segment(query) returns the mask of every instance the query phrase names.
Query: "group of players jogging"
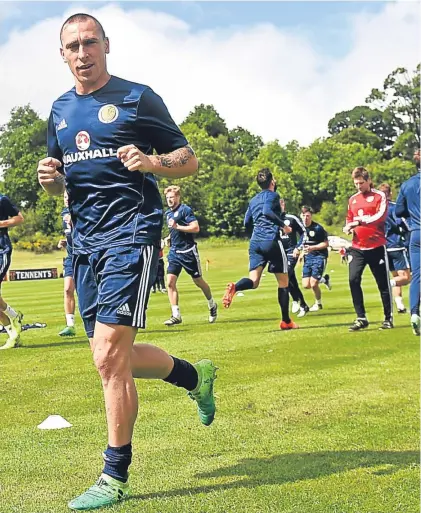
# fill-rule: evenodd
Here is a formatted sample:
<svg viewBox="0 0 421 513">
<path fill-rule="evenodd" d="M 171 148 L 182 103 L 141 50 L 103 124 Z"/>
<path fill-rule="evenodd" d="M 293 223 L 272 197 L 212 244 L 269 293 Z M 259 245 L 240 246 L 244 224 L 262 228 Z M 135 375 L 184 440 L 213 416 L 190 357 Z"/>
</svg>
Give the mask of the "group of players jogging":
<svg viewBox="0 0 421 513">
<path fill-rule="evenodd" d="M 108 74 L 107 61 L 111 46 L 101 23 L 91 15 L 78 13 L 67 18 L 60 30 L 61 56 L 73 75 L 75 86 L 53 102 L 48 124 L 48 156 L 39 162 L 37 170 L 39 184 L 50 195 L 68 194 L 68 212 L 62 213 L 67 237 L 71 233 L 69 269 L 78 298 L 80 313 L 103 389 L 108 431 L 108 444 L 103 453 L 104 465 L 98 481 L 67 504 L 74 511 L 86 511 L 113 505 L 128 496 L 128 470 L 132 460 L 132 439 L 138 408 L 135 379 L 157 379 L 185 390 L 196 405 L 200 422 L 206 427 L 213 423 L 216 411 L 214 389 L 217 366 L 208 358 L 195 363 L 173 356 L 153 345 L 134 342 L 138 330 L 145 327 L 146 311 L 160 256 L 164 216 L 170 231 L 170 248 L 168 256 L 167 287 L 172 316 L 164 323 L 170 327 L 181 323 L 176 279 L 184 268 L 206 297 L 210 323 L 217 319 L 217 307 L 208 284 L 203 280 L 194 235 L 200 227 L 190 207 L 181 203 L 180 190 L 175 185 L 164 190 L 169 209 L 164 213 L 155 176 L 168 177 L 171 181 L 194 174 L 199 166 L 193 150 L 171 117 L 163 101 L 150 87 Z M 276 189 L 276 182 L 269 169 L 261 169 L 256 178 L 262 191 L 251 200 L 245 216 L 245 226 L 251 234 L 249 250 L 249 277 L 229 284 L 223 298 L 223 305 L 229 308 L 236 292 L 258 287 L 265 265 L 275 275 L 278 285 L 278 298 L 282 317 L 280 330 L 290 330 L 298 327 L 289 314 L 289 294 L 293 299 L 293 310 L 300 316 L 322 308 L 320 282 L 330 287 L 329 276 L 324 274 L 328 252 L 327 232 L 312 217 L 311 208 L 302 207 L 302 220 L 286 213 Z M 350 198 L 345 232 L 354 234 L 349 256 L 350 285 L 357 317 L 350 330 L 357 331 L 368 326 L 361 287 L 361 276 L 365 266 L 369 265 L 380 291 L 385 315 L 382 329 L 393 328 L 392 307 L 385 228 L 389 211 L 386 193 L 373 189 L 367 170 L 356 167 L 351 176 L 358 192 Z M 412 273 L 411 292 L 411 325 L 419 335 L 420 174 L 418 173 L 401 186 L 394 217 L 386 227 L 390 232 L 401 229 L 398 219 L 402 217 L 409 221 Z M 0 201 L 0 234 L 5 242 L 1 272 L 5 273 L 10 262 L 11 247 L 6 229 L 23 221 L 19 210 L 3 197 Z M 6 348 L 19 346 L 22 315 L 0 300 L 0 313 L 9 335 Z M 309 309 L 292 272 L 301 252 L 303 256 L 303 287 L 313 289 L 316 303 Z M 73 333 L 71 311 L 68 318 L 67 335 Z M 392 284 L 402 285 L 397 274 Z"/>
</svg>

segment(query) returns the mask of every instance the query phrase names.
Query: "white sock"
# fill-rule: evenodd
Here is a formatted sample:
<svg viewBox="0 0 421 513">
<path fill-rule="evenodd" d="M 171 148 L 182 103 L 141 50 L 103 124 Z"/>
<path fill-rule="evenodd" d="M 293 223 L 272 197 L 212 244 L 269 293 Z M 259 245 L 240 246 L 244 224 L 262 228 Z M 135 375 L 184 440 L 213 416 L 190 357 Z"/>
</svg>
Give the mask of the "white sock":
<svg viewBox="0 0 421 513">
<path fill-rule="evenodd" d="M 404 305 L 402 297 L 398 297 L 400 296 L 394 298 L 395 300 L 396 305 L 399 310 L 403 310 L 405 308 Z"/>
<path fill-rule="evenodd" d="M 390 280 L 390 284 L 392 287 L 396 287 L 396 281 L 393 279 Z"/>
<path fill-rule="evenodd" d="M 4 311 L 5 314 L 11 319 L 15 319 L 17 316 L 18 315 L 16 311 L 8 305 L 7 305 L 5 310 Z"/>
<path fill-rule="evenodd" d="M 173 316 L 179 319 L 181 316 L 180 310 L 178 305 L 173 305 L 171 306 L 172 314 Z"/>
<path fill-rule="evenodd" d="M 326 281 L 324 277 L 322 277 L 321 279 L 320 277 L 319 283 L 324 284 L 326 283 Z"/>
<path fill-rule="evenodd" d="M 316 304 L 321 305 L 322 303 L 321 299 L 317 299 L 316 302 Z"/>
<path fill-rule="evenodd" d="M 5 329 L 8 335 L 10 336 L 11 332 L 11 325 L 6 325 L 8 326 L 4 326 Z"/>
<path fill-rule="evenodd" d="M 209 309 L 213 308 L 215 305 L 215 303 L 213 297 L 211 297 L 208 301 L 207 299 Z"/>
<path fill-rule="evenodd" d="M 66 314 L 66 323 L 68 327 L 74 327 L 75 324 L 74 319 L 74 314 Z"/>
</svg>

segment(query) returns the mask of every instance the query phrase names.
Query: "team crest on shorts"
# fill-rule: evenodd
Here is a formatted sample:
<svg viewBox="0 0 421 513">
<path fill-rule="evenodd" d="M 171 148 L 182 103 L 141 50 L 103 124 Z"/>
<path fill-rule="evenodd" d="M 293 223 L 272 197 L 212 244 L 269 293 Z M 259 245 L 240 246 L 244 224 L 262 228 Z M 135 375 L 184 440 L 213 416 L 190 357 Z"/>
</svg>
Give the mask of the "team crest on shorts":
<svg viewBox="0 0 421 513">
<path fill-rule="evenodd" d="M 90 145 L 90 137 L 87 131 L 79 131 L 75 138 L 76 145 L 79 150 L 83 151 L 88 149 Z"/>
<path fill-rule="evenodd" d="M 108 104 L 101 107 L 98 113 L 98 117 L 101 122 L 106 123 L 110 123 L 114 121 L 118 118 L 118 114 L 119 114 L 117 107 L 111 104 Z"/>
<path fill-rule="evenodd" d="M 288 219 L 284 221 L 284 225 L 287 226 L 291 225 L 290 224 L 290 219 L 289 221 Z"/>
</svg>

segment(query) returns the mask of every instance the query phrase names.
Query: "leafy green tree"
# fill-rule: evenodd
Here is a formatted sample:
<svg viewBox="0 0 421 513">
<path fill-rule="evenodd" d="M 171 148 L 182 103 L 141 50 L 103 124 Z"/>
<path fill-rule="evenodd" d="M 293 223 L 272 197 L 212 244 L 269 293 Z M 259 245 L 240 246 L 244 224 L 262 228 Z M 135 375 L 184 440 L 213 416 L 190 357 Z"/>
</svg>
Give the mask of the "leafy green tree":
<svg viewBox="0 0 421 513">
<path fill-rule="evenodd" d="M 250 180 L 248 174 L 244 173 L 241 168 L 234 166 L 226 166 L 218 168 L 215 172 L 214 181 L 212 185 L 208 190 L 208 206 L 206 211 L 207 231 L 210 235 L 217 236 L 239 236 L 244 234 L 243 222 L 249 199 L 247 195 Z"/>
<path fill-rule="evenodd" d="M 285 148 L 280 145 L 278 141 L 273 141 L 262 147 L 257 158 L 253 161 L 249 175 L 250 185 L 249 183 L 248 194 L 250 196 L 260 191 L 255 179 L 259 169 L 266 168 L 270 169 L 276 180 L 277 184 L 277 193 L 286 200 L 288 211 L 294 212 L 298 210 L 302 197 L 301 191 L 297 188 L 291 175 L 292 164 L 290 158 L 290 152 Z"/>
<path fill-rule="evenodd" d="M 47 121 L 41 119 L 30 106 L 14 108 L 11 113 L 11 117 L 8 123 L 0 128 L 0 164 L 3 168 L 3 189 L 17 205 L 31 208 L 36 205 L 38 198 L 38 184 L 36 170 L 38 161 L 46 155 L 46 143 Z"/>
<path fill-rule="evenodd" d="M 383 146 L 383 142 L 381 138 L 377 135 L 371 131 L 364 127 L 349 127 L 343 129 L 337 134 L 332 137 L 337 141 L 344 144 L 359 143 L 365 146 L 370 146 L 376 149 L 380 150 Z"/>
<path fill-rule="evenodd" d="M 335 135 L 340 134 L 343 130 L 351 128 L 364 128 L 376 135 L 383 142 L 382 147 L 386 149 L 391 147 L 398 134 L 396 126 L 397 121 L 393 113 L 389 110 L 383 111 L 363 105 L 355 107 L 351 110 L 338 113 L 328 122 L 328 130 L 330 134 Z"/>
<path fill-rule="evenodd" d="M 243 128 L 238 127 L 228 132 L 228 142 L 235 147 L 235 152 L 238 156 L 238 165 L 242 166 L 254 160 L 258 156 L 260 149 L 263 145 L 263 141 L 261 137 L 255 135 Z"/>
<path fill-rule="evenodd" d="M 307 148 L 302 149 L 295 160 L 292 172 L 292 176 L 296 186 L 303 193 L 303 202 L 310 205 L 317 211 L 321 208 L 322 203 L 328 201 L 334 203 L 344 188 L 344 195 L 348 194 L 349 188 L 350 174 L 353 168 L 366 165 L 381 160 L 381 153 L 374 148 L 357 143 L 343 144 L 332 138 L 327 139 L 317 139 Z"/>
<path fill-rule="evenodd" d="M 401 66 L 388 75 L 383 84 L 383 89 L 374 88 L 366 100 L 366 102 L 383 110 L 384 113 L 389 112 L 392 118 L 399 120 L 399 134 L 403 132 L 411 132 L 415 137 L 416 144 L 420 145 L 420 65 L 419 63 L 413 73 Z"/>
<path fill-rule="evenodd" d="M 195 107 L 192 112 L 189 113 L 183 124 L 190 123 L 194 123 L 198 127 L 205 130 L 210 137 L 217 137 L 220 135 L 228 135 L 228 130 L 224 121 L 213 106 L 201 104 L 201 105 Z"/>
</svg>

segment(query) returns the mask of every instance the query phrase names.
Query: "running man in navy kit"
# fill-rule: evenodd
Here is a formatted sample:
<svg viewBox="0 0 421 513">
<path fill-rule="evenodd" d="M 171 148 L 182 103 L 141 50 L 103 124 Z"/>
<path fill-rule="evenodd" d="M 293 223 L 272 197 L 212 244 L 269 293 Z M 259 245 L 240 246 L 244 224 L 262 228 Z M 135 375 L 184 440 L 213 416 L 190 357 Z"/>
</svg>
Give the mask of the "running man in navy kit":
<svg viewBox="0 0 421 513">
<path fill-rule="evenodd" d="M 290 232 L 291 228 L 285 225 L 285 216 L 280 207 L 280 198 L 276 191 L 276 183 L 269 169 L 265 168 L 258 172 L 256 179 L 262 191 L 252 198 L 246 213 L 244 222 L 247 232 L 252 232 L 249 247 L 249 278 L 243 278 L 237 282 L 228 284 L 222 301 L 225 308 L 229 308 L 236 292 L 258 288 L 262 274 L 267 264 L 269 264 L 269 272 L 274 273 L 278 283 L 278 301 L 281 309 L 282 319 L 280 325 L 281 330 L 295 329 L 299 327 L 291 319 L 289 315 L 288 266 L 286 254 L 280 239 L 280 227 L 286 233 Z"/>
<path fill-rule="evenodd" d="M 58 244 L 59 249 L 66 248 L 66 257 L 63 258 L 64 282 L 64 308 L 66 320 L 66 327 L 59 332 L 59 336 L 66 337 L 71 337 L 76 335 L 74 316 L 75 318 L 75 286 L 73 276 L 72 256 L 73 252 L 72 248 L 73 244 L 72 239 L 72 223 L 70 213 L 68 206 L 68 195 L 66 190 L 64 193 L 64 203 L 65 207 L 61 213 L 63 224 L 63 231 L 65 238 L 60 240 Z"/>
<path fill-rule="evenodd" d="M 315 302 L 309 310 L 311 312 L 322 310 L 321 291 L 318 283 L 323 283 L 331 290 L 329 275 L 324 274 L 328 257 L 328 235 L 324 228 L 319 224 L 312 220 L 312 209 L 307 206 L 303 206 L 301 210 L 301 216 L 306 230 L 293 253 L 295 257 L 299 256 L 301 249 L 304 254 L 304 262 L 302 274 L 302 284 L 305 289 L 312 289 L 315 297 Z"/>
<path fill-rule="evenodd" d="M 6 195 L 0 194 L 0 288 L 4 278 L 7 274 L 11 262 L 12 246 L 8 233 L 8 229 L 21 224 L 24 220 L 22 214 Z M 20 335 L 22 327 L 23 314 L 19 311 L 15 311 L 11 306 L 6 303 L 0 293 L 0 323 L 4 326 L 8 336 L 5 344 L 0 347 L 1 350 L 14 348 L 21 345 Z"/>
<path fill-rule="evenodd" d="M 180 188 L 177 186 L 171 186 L 166 188 L 164 192 L 169 209 L 166 211 L 165 216 L 170 232 L 170 250 L 168 255 L 167 284 L 168 295 L 172 312 L 172 316 L 163 324 L 170 326 L 181 324 L 182 320 L 178 300 L 179 296 L 176 283 L 183 268 L 190 275 L 195 285 L 201 289 L 208 303 L 209 313 L 208 321 L 213 324 L 217 318 L 217 305 L 214 300 L 209 286 L 202 276 L 200 259 L 196 244 L 194 240 L 193 234 L 199 232 L 200 228 L 197 220 L 191 208 L 187 205 L 181 203 Z"/>
<path fill-rule="evenodd" d="M 388 201 L 388 210 L 385 227 L 386 243 L 386 247 L 389 265 L 389 269 L 393 277 L 390 281 L 392 288 L 392 292 L 396 305 L 398 313 L 403 314 L 407 312 L 403 302 L 402 293 L 402 286 L 408 285 L 411 280 L 411 270 L 404 238 L 407 230 L 407 226 L 403 218 L 397 218 L 395 213 L 396 203 L 392 201 L 392 192 L 389 184 L 383 182 L 378 189 L 385 194 Z"/>
<path fill-rule="evenodd" d="M 284 199 L 281 199 L 280 203 L 282 211 L 285 213 L 285 226 L 291 227 L 291 232 L 285 234 L 281 228 L 280 233 L 280 237 L 288 259 L 288 268 L 289 292 L 293 300 L 291 312 L 294 313 L 298 313 L 298 317 L 304 317 L 309 310 L 309 308 L 299 287 L 295 272 L 295 267 L 299 257 L 294 256 L 294 249 L 298 247 L 298 241 L 305 232 L 305 228 L 301 220 L 296 216 L 286 212 Z"/>
<path fill-rule="evenodd" d="M 412 269 L 412 279 L 410 287 L 410 298 L 411 324 L 414 334 L 420 336 L 420 231 L 421 227 L 420 218 L 420 191 L 421 185 L 420 162 L 420 151 L 419 149 L 414 153 L 414 158 L 418 172 L 402 184 L 397 200 L 395 211 L 396 216 L 408 219 L 411 233 L 410 242 L 410 258 Z"/>
<path fill-rule="evenodd" d="M 90 510 L 116 503 L 128 494 L 128 470 L 132 457 L 131 441 L 138 408 L 138 398 L 133 378 L 160 379 L 186 389 L 197 404 L 200 419 L 206 426 L 212 422 L 215 414 L 213 387 L 216 369 L 210 360 L 202 360 L 195 365 L 171 356 L 156 346 L 134 343 L 138 328 L 144 328 L 150 288 L 155 278 L 161 235 L 163 209 L 154 174 L 174 178 L 192 175 L 197 169 L 197 159 L 182 133 L 174 122 L 161 98 L 148 87 L 112 76 L 107 71 L 106 56 L 109 52 L 109 42 L 100 23 L 90 15 L 76 14 L 67 19 L 61 29 L 61 54 L 74 76 L 75 86 L 53 103 L 48 126 L 48 157 L 40 161 L 38 167 L 39 182 L 50 195 L 62 195 L 66 184 L 73 227 L 73 266 L 80 311 L 103 387 L 108 427 L 108 446 L 104 453 L 104 469 L 98 481 L 84 493 L 69 503 L 72 510 Z"/>
</svg>

